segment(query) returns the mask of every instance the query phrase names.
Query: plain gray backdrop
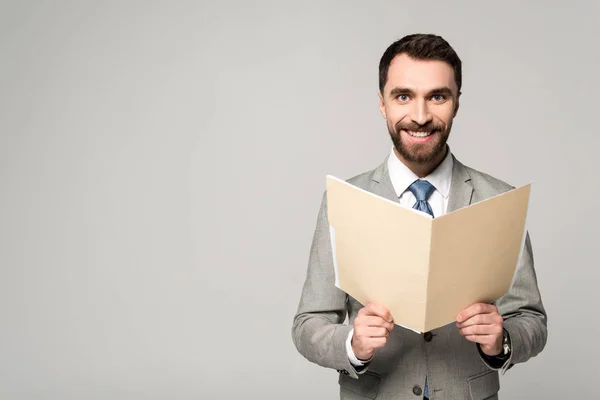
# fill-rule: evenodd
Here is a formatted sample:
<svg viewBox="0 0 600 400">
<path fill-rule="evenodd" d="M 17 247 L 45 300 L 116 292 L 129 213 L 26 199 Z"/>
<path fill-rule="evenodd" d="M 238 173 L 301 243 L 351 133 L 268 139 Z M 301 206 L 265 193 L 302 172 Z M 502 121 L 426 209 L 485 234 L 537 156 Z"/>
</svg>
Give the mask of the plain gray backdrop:
<svg viewBox="0 0 600 400">
<path fill-rule="evenodd" d="M 450 141 L 453 152 L 464 163 L 516 185 L 535 182 L 529 220 L 540 287 L 550 320 L 547 349 L 528 363 L 516 366 L 500 379 L 502 399 L 595 398 L 600 354 L 598 225 L 599 190 L 598 177 L 600 67 L 598 2 L 526 2 L 308 1 L 0 1 L 0 399 L 332 399 L 338 397 L 337 373 L 309 363 L 298 354 L 291 341 L 291 327 L 306 272 L 308 253 L 327 173 L 347 178 L 378 166 L 392 145 L 378 108 L 377 79 L 379 57 L 390 43 L 411 32 L 438 33 L 448 40 L 463 60 L 463 96 Z"/>
</svg>

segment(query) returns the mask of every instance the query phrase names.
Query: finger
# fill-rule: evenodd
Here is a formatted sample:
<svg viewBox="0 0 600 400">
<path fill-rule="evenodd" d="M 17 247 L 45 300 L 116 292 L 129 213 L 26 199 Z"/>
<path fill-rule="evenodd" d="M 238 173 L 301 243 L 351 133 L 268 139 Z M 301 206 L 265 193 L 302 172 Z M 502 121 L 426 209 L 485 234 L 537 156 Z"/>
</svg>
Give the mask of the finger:
<svg viewBox="0 0 600 400">
<path fill-rule="evenodd" d="M 361 325 L 377 327 L 383 327 L 387 329 L 390 333 L 393 329 L 395 325 L 391 322 L 387 322 L 382 318 L 378 316 L 364 316 L 360 321 Z"/>
<path fill-rule="evenodd" d="M 393 319 L 389 311 L 383 306 L 379 304 L 375 303 L 370 303 L 364 308 L 366 308 L 365 312 L 369 315 L 373 315 L 378 316 L 382 318 L 386 321 L 389 322 L 393 322 Z"/>
<path fill-rule="evenodd" d="M 474 343 L 478 343 L 481 345 L 490 345 L 494 343 L 495 339 L 496 338 L 492 335 L 468 335 L 463 337 L 468 340 Z"/>
<path fill-rule="evenodd" d="M 491 354 L 485 351 L 486 348 L 490 349 L 492 348 L 496 348 L 497 344 L 496 343 L 496 337 L 492 335 L 472 335 L 464 337 L 470 342 L 477 343 L 481 346 L 481 350 L 487 354 Z M 501 349 L 492 353 L 498 354 Z"/>
<path fill-rule="evenodd" d="M 461 335 L 465 336 L 476 335 L 493 335 L 498 336 L 502 331 L 502 327 L 495 325 L 474 325 L 472 326 L 466 327 L 459 330 Z"/>
<path fill-rule="evenodd" d="M 463 322 L 467 320 L 475 315 L 482 314 L 497 312 L 496 306 L 489 304 L 481 303 L 477 303 L 468 307 L 461 311 L 457 317 L 457 322 Z"/>
<path fill-rule="evenodd" d="M 486 325 L 503 324 L 503 318 L 499 314 L 495 313 L 489 313 L 487 314 L 477 314 L 462 322 L 457 322 L 456 324 L 458 328 L 461 328 L 474 325 Z"/>
<path fill-rule="evenodd" d="M 357 332 L 357 336 L 370 338 L 385 337 L 387 338 L 389 335 L 389 331 L 386 329 L 382 327 L 372 327 L 367 326 L 359 328 L 356 332 Z"/>
<path fill-rule="evenodd" d="M 365 306 L 367 315 L 376 316 L 380 317 L 386 321 L 389 322 L 393 322 L 393 319 L 389 311 L 383 306 L 377 303 L 369 303 L 366 307 Z"/>
</svg>

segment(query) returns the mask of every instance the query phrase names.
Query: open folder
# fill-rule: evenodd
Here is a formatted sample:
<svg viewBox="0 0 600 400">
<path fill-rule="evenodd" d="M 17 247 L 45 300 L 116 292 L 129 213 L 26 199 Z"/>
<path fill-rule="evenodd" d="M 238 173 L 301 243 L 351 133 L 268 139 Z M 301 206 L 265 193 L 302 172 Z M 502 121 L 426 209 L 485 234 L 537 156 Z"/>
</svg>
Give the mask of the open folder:
<svg viewBox="0 0 600 400">
<path fill-rule="evenodd" d="M 490 303 L 507 293 L 511 284 L 523 245 L 531 184 L 527 185 L 435 218 L 425 213 L 409 208 L 359 188 L 329 175 L 327 181 L 328 216 L 330 227 L 336 282 L 336 286 L 364 305 L 370 302 L 380 303 L 391 312 L 395 323 L 418 332 L 426 332 L 454 321 L 459 312 L 471 304 L 481 302 Z"/>
</svg>

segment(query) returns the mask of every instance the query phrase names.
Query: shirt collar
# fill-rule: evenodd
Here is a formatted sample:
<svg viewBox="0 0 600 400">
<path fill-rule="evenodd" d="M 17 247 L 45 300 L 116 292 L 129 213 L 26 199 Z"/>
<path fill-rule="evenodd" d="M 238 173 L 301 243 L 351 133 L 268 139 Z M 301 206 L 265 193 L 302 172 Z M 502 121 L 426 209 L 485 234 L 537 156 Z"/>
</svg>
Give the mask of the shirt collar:
<svg viewBox="0 0 600 400">
<path fill-rule="evenodd" d="M 392 146 L 391 154 L 388 158 L 388 169 L 391 182 L 398 197 L 402 195 L 414 181 L 420 178 L 415 174 L 404 164 L 397 157 Z M 421 179 L 429 181 L 444 198 L 448 198 L 451 184 L 453 165 L 453 158 L 449 146 L 446 156 L 440 165 L 432 172 L 427 176 Z"/>
</svg>

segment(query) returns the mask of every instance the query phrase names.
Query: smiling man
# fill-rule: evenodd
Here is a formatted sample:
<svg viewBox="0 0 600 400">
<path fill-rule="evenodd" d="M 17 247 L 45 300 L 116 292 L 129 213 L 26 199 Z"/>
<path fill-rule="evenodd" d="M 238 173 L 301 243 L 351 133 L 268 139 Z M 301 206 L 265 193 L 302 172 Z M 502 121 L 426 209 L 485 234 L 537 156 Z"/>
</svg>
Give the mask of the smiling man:
<svg viewBox="0 0 600 400">
<path fill-rule="evenodd" d="M 421 335 L 396 325 L 387 309 L 378 304 L 362 305 L 336 287 L 327 215 L 327 203 L 324 195 L 311 248 L 306 279 L 292 330 L 293 339 L 298 351 L 310 361 L 339 371 L 340 395 L 342 399 L 498 399 L 499 371 L 505 372 L 515 364 L 524 362 L 540 353 L 546 345 L 547 323 L 534 268 L 531 244 L 528 236 L 509 292 L 493 304 L 472 304 L 457 315 L 456 322 Z M 389 46 L 381 58 L 379 68 L 379 106 L 393 143 L 390 153 L 379 167 L 349 180 L 352 184 L 408 207 L 419 209 L 436 217 L 510 190 L 512 186 L 460 163 L 452 154 L 447 143 L 453 119 L 458 113 L 462 78 L 461 61 L 455 51 L 443 38 L 433 35 L 417 34 L 407 36 Z"/>
</svg>

